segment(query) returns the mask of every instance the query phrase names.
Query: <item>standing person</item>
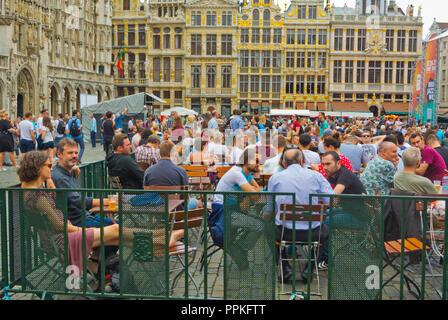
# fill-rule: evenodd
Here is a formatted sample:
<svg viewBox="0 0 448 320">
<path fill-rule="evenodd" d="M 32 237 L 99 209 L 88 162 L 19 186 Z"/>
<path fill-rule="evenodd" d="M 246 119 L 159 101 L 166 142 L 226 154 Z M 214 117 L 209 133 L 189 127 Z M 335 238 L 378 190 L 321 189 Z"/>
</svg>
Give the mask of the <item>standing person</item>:
<svg viewBox="0 0 448 320">
<path fill-rule="evenodd" d="M 181 142 L 182 138 L 183 138 L 184 134 L 183 120 L 181 116 L 175 116 L 173 124 L 171 128 L 172 131 L 171 140 L 175 143 Z"/>
<path fill-rule="evenodd" d="M 300 123 L 299 119 L 297 115 L 293 115 L 292 117 L 292 121 L 290 127 L 292 132 L 298 135 L 298 136 L 303 133 L 303 129 Z"/>
<path fill-rule="evenodd" d="M 41 116 L 38 118 L 37 123 L 37 131 L 39 132 L 43 125 L 43 118 L 50 115 L 49 114 L 49 113 L 47 109 L 43 109 L 41 112 Z"/>
<path fill-rule="evenodd" d="M 177 116 L 177 112 L 173 111 L 175 112 L 171 112 L 171 114 L 168 119 L 167 122 L 167 127 L 170 128 L 171 128 L 174 122 L 175 117 Z"/>
<path fill-rule="evenodd" d="M 218 113 L 215 109 L 211 114 L 212 116 L 209 122 L 208 123 L 208 129 L 212 129 L 217 131 L 219 130 L 218 121 L 217 123 Z"/>
<path fill-rule="evenodd" d="M 81 163 L 82 157 L 85 147 L 82 132 L 82 125 L 80 119 L 80 113 L 78 110 L 74 110 L 72 114 L 72 119 L 70 119 L 67 126 L 69 131 L 69 138 L 73 139 L 80 147 L 80 149 L 78 163 Z"/>
<path fill-rule="evenodd" d="M 64 138 L 67 133 L 66 123 L 65 122 L 63 118 L 63 114 L 61 113 L 58 114 L 58 119 L 54 121 L 56 122 L 54 124 L 55 131 L 54 146 L 56 147 L 59 142 L 60 141 Z"/>
<path fill-rule="evenodd" d="M 94 114 L 93 113 L 89 116 L 91 117 L 90 130 L 90 136 L 92 147 L 92 148 L 96 148 L 96 143 L 97 125 L 97 121 L 95 118 Z"/>
<path fill-rule="evenodd" d="M 134 125 L 134 119 L 135 118 L 131 117 L 128 122 L 128 134 L 132 133 L 132 130 L 131 129 Z"/>
<path fill-rule="evenodd" d="M 106 158 L 109 153 L 109 147 L 111 146 L 113 138 L 115 134 L 116 129 L 116 125 L 114 121 L 112 119 L 114 114 L 110 111 L 106 111 L 106 116 L 107 120 L 103 122 L 103 132 L 104 146 L 104 150 L 106 153 Z"/>
<path fill-rule="evenodd" d="M 55 147 L 54 143 L 55 131 L 52 123 L 50 117 L 46 116 L 43 119 L 42 123 L 42 127 L 39 130 L 40 135 L 41 133 L 42 139 L 42 146 L 41 150 L 46 152 L 48 154 L 51 165 L 53 166 L 54 162 L 55 154 Z"/>
<path fill-rule="evenodd" d="M 320 125 L 320 131 L 319 136 L 322 137 L 325 131 L 325 130 L 329 129 L 329 126 L 327 121 L 325 117 L 325 113 L 323 112 L 321 112 L 319 118 L 321 122 Z"/>
<path fill-rule="evenodd" d="M 15 168 L 17 167 L 14 154 L 14 141 L 13 134 L 17 132 L 13 127 L 12 122 L 7 119 L 8 117 L 6 110 L 0 110 L 0 171 L 7 171 L 3 167 L 3 163 L 4 157 L 6 152 L 8 152 L 10 160 Z"/>
<path fill-rule="evenodd" d="M 115 117 L 115 120 L 116 130 L 121 132 L 122 134 L 123 132 L 123 121 L 128 112 L 128 108 L 125 108 L 123 112 L 121 113 L 117 113 Z"/>
<path fill-rule="evenodd" d="M 20 122 L 18 127 L 20 138 L 19 147 L 22 154 L 30 151 L 35 150 L 36 139 L 35 134 L 35 127 L 33 121 L 32 123 L 33 114 L 29 111 L 24 114 L 25 119 Z"/>
<path fill-rule="evenodd" d="M 230 121 L 230 126 L 232 130 L 232 134 L 235 135 L 244 135 L 244 130 L 245 126 L 244 122 L 241 117 L 242 112 L 241 111 L 240 109 L 236 109 L 234 118 Z"/>
<path fill-rule="evenodd" d="M 102 146 L 104 144 L 103 133 L 103 125 L 105 120 L 107 119 L 105 114 L 102 114 L 102 115 L 99 122 L 100 124 L 100 142 Z"/>
</svg>

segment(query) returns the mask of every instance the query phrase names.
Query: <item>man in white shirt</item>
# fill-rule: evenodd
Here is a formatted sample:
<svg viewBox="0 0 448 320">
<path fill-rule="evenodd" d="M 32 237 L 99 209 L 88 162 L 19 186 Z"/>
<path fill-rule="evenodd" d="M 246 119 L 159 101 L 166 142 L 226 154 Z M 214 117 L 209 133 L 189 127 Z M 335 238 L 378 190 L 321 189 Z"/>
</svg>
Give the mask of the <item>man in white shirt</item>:
<svg viewBox="0 0 448 320">
<path fill-rule="evenodd" d="M 20 140 L 19 147 L 22 154 L 30 151 L 35 150 L 35 146 L 36 140 L 34 133 L 35 133 L 34 126 L 34 125 L 31 121 L 32 117 L 33 119 L 33 115 L 30 111 L 24 114 L 25 120 L 21 121 L 18 126 L 18 128 L 20 136 Z"/>
<path fill-rule="evenodd" d="M 37 123 L 37 130 L 39 133 L 39 130 L 43 128 L 43 118 L 50 115 L 49 114 L 49 113 L 47 109 L 43 109 L 41 112 L 41 116 L 38 118 Z"/>
<path fill-rule="evenodd" d="M 321 161 L 319 154 L 310 150 L 312 140 L 310 136 L 307 134 L 301 134 L 299 138 L 299 147 L 302 152 L 304 156 L 304 165 L 310 167 L 314 165 L 318 165 L 322 162 Z"/>
<path fill-rule="evenodd" d="M 266 174 L 273 174 L 277 172 L 281 171 L 280 160 L 281 157 L 283 152 L 286 147 L 286 142 L 287 144 L 286 138 L 282 135 L 278 134 L 273 140 L 274 140 L 274 148 L 276 147 L 276 150 L 277 155 L 276 156 L 265 161 L 263 168 L 263 173 Z M 277 146 L 276 146 L 275 145 L 275 140 L 277 140 Z"/>
</svg>

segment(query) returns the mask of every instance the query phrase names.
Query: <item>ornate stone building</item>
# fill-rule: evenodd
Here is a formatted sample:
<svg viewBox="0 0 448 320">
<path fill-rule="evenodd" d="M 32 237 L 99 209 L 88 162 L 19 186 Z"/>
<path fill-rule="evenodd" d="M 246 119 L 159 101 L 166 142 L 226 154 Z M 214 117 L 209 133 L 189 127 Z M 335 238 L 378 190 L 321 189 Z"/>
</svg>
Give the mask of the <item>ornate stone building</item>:
<svg viewBox="0 0 448 320">
<path fill-rule="evenodd" d="M 114 62 L 121 49 L 125 58 L 125 70 L 121 77 L 114 73 L 118 96 L 140 91 L 153 93 L 168 102 L 163 106 L 156 106 L 156 112 L 169 107 L 184 106 L 202 113 L 211 107 L 228 116 L 236 106 L 255 113 L 267 113 L 271 108 L 305 109 L 321 111 L 407 112 L 412 87 L 411 80 L 415 62 L 422 54 L 422 21 L 420 10 L 417 15 L 411 5 L 405 13 L 391 0 L 357 0 L 355 8 L 336 8 L 327 0 L 292 0 L 283 12 L 274 0 L 246 0 L 239 3 L 235 0 L 148 0 L 142 3 L 135 0 L 116 0 L 114 12 Z M 137 78 L 134 70 L 138 64 Z M 135 40 L 137 31 L 139 42 Z"/>
<path fill-rule="evenodd" d="M 413 73 L 416 62 L 422 54 L 422 21 L 420 8 L 416 14 L 413 7 L 409 6 L 405 12 L 397 6 L 393 0 L 357 0 L 355 9 L 346 7 L 339 8 L 331 7 L 330 23 L 331 27 L 330 60 L 330 111 L 369 111 L 375 114 L 388 113 L 408 113 L 410 98 L 413 87 Z"/>
<path fill-rule="evenodd" d="M 286 34 L 285 49 L 286 53 L 284 60 L 283 94 L 284 108 L 304 109 L 320 111 L 328 110 L 328 80 L 329 72 L 328 65 L 329 46 L 330 42 L 329 33 L 329 18 L 328 9 L 323 0 L 293 0 L 285 13 L 285 23 L 284 27 Z"/>
<path fill-rule="evenodd" d="M 212 108 L 229 117 L 232 111 L 237 105 L 237 49 L 238 37 L 237 33 L 238 25 L 238 5 L 236 1 L 230 0 L 189 0 L 186 4 L 186 59 L 185 63 L 186 85 L 186 106 L 200 112 L 204 112 Z"/>
<path fill-rule="evenodd" d="M 280 7 L 271 0 L 251 0 L 250 3 L 243 2 L 242 10 L 239 15 L 239 28 L 238 32 L 239 36 L 238 48 L 239 60 L 238 73 L 239 77 L 238 96 L 238 102 L 239 106 L 248 111 L 256 113 L 266 113 L 272 108 L 281 108 L 283 104 L 282 97 L 282 85 L 285 47 L 284 40 L 284 16 L 281 12 Z"/>
<path fill-rule="evenodd" d="M 7 0 L 0 3 L 0 31 L 2 38 L 0 45 L 0 109 L 9 110 L 12 120 L 28 111 L 38 114 L 42 108 L 48 108 L 53 116 L 60 112 L 70 112 L 76 108 L 80 108 L 80 94 L 85 93 L 97 95 L 99 101 L 113 98 L 113 79 L 110 75 L 111 69 L 111 7 L 110 0 L 74 0 L 70 1 L 54 0 L 33 1 L 15 0 Z"/>
</svg>

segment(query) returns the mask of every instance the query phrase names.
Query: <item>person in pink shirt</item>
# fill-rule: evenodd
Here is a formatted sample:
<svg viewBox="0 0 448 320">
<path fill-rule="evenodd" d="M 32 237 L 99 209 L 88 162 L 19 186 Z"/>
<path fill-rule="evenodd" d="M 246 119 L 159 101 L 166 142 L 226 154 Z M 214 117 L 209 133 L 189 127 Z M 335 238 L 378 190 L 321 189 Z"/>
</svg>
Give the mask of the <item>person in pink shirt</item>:
<svg viewBox="0 0 448 320">
<path fill-rule="evenodd" d="M 418 133 L 413 133 L 410 137 L 409 141 L 412 146 L 416 147 L 420 150 L 421 154 L 421 162 L 420 166 L 416 169 L 416 173 L 427 178 L 433 182 L 437 180 L 442 181 L 445 174 L 446 165 L 441 155 L 437 151 L 430 147 L 424 144 L 423 137 Z"/>
</svg>

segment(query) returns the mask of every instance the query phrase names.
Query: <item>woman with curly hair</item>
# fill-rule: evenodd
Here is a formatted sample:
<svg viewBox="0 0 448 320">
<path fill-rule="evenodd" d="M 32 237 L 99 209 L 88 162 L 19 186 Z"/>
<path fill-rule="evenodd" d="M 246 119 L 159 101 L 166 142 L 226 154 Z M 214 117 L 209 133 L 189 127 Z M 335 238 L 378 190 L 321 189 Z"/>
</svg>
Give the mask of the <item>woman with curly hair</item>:
<svg viewBox="0 0 448 320">
<path fill-rule="evenodd" d="M 80 227 L 73 226 L 67 218 L 67 224 L 65 224 L 64 213 L 57 209 L 54 199 L 54 193 L 49 191 L 56 188 L 51 178 L 51 163 L 47 154 L 40 151 L 31 151 L 24 154 L 17 172 L 21 183 L 21 187 L 25 189 L 35 189 L 23 191 L 24 207 L 24 214 L 28 216 L 40 214 L 45 217 L 51 229 L 51 236 L 59 251 L 63 256 L 64 252 L 64 239 L 65 241 L 64 229 L 66 229 L 68 241 L 68 252 L 69 264 L 77 266 L 82 271 L 83 260 L 87 259 L 92 249 L 99 248 L 101 244 L 101 228 L 90 228 L 84 229 Z M 119 246 L 119 224 L 114 224 L 109 226 L 104 226 L 103 242 L 104 246 Z M 163 256 L 165 249 L 165 229 L 152 230 L 154 238 L 155 251 L 156 256 Z M 135 229 L 130 229 L 122 227 L 122 236 L 123 246 L 132 247 L 134 234 Z M 183 236 L 183 230 L 177 230 L 172 232 L 169 244 L 171 246 L 179 239 Z M 38 230 L 43 242 L 48 241 L 48 230 Z M 83 254 L 82 248 L 83 236 L 85 231 L 85 257 Z M 47 189 L 43 187 L 45 181 Z"/>
</svg>

